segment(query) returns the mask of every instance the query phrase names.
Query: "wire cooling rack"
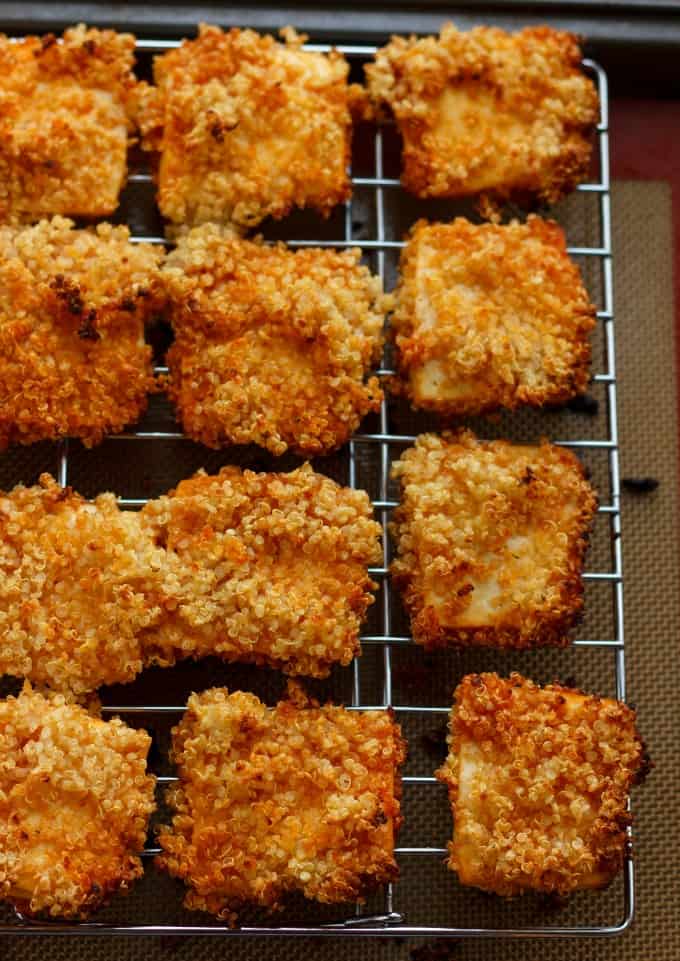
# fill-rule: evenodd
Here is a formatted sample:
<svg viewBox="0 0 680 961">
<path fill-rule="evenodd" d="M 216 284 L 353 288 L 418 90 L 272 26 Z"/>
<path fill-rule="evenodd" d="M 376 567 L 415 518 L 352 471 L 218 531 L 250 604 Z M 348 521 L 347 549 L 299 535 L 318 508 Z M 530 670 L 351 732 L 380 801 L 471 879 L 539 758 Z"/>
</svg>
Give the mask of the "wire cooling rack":
<svg viewBox="0 0 680 961">
<path fill-rule="evenodd" d="M 93 921 L 84 923 L 34 922 L 9 912 L 0 918 L 0 932 L 18 934 L 155 934 L 304 936 L 581 937 L 617 935 L 631 924 L 634 904 L 633 862 L 627 856 L 623 875 L 608 892 L 575 896 L 558 916 L 529 896 L 511 903 L 462 888 L 443 863 L 452 825 L 444 788 L 432 774 L 438 763 L 423 747 L 435 724 L 439 737 L 449 711 L 452 689 L 467 670 L 519 670 L 540 681 L 571 673 L 582 687 L 625 698 L 623 612 L 609 174 L 607 80 L 601 66 L 587 59 L 582 64 L 598 85 L 601 111 L 597 133 L 593 182 L 583 184 L 556 215 L 579 242 L 568 249 L 580 264 L 598 308 L 592 388 L 598 408 L 596 417 L 577 412 L 524 412 L 481 423 L 477 432 L 531 441 L 545 435 L 581 454 L 602 498 L 590 550 L 586 586 L 585 632 L 565 651 L 518 652 L 469 651 L 430 656 L 412 645 L 405 616 L 392 592 L 388 572 L 390 548 L 387 526 L 398 496 L 390 479 L 390 464 L 421 430 L 437 426 L 387 400 L 337 457 L 314 465 L 350 485 L 367 488 L 384 532 L 383 563 L 370 571 L 381 587 L 362 639 L 364 656 L 345 669 L 337 669 L 322 692 L 354 709 L 371 710 L 392 706 L 409 741 L 410 758 L 403 778 L 405 827 L 396 850 L 402 877 L 353 912 L 296 901 L 282 916 L 257 916 L 236 930 L 179 909 L 182 886 L 157 874 L 148 862 L 156 850 L 151 840 L 145 852 L 147 873 L 128 899 L 117 899 Z M 454 204 L 417 202 L 403 194 L 398 179 L 398 143 L 391 127 L 360 128 L 356 137 L 353 174 L 354 196 L 327 224 L 308 214 L 295 215 L 265 232 L 294 246 L 361 247 L 368 262 L 389 288 L 393 285 L 403 232 L 418 215 L 440 220 L 461 211 Z M 159 410 L 130 431 L 89 452 L 67 441 L 57 447 L 42 447 L 38 463 L 29 465 L 14 451 L 4 455 L 3 485 L 27 480 L 26 471 L 55 470 L 60 484 L 70 483 L 90 496 L 105 487 L 123 490 L 120 505 L 134 510 L 168 486 L 168 470 L 175 482 L 198 467 L 217 468 L 216 455 L 184 439 L 169 410 Z M 169 727 L 178 720 L 190 690 L 215 684 L 262 686 L 271 703 L 270 672 L 213 665 L 201 672 L 192 665 L 181 665 L 145 681 L 102 693 L 104 715 L 118 714 L 134 725 L 145 725 L 167 750 Z M 165 243 L 152 213 L 150 174 L 141 168 L 132 170 L 120 217 L 133 229 L 134 239 Z M 175 41 L 137 40 L 140 62 L 177 45 Z M 376 51 L 373 46 L 338 46 L 355 69 Z M 160 790 L 174 780 L 157 753 Z M 387 348 L 379 375 L 389 377 L 391 358 Z M 326 45 L 309 45 L 307 49 L 327 51 Z"/>
</svg>

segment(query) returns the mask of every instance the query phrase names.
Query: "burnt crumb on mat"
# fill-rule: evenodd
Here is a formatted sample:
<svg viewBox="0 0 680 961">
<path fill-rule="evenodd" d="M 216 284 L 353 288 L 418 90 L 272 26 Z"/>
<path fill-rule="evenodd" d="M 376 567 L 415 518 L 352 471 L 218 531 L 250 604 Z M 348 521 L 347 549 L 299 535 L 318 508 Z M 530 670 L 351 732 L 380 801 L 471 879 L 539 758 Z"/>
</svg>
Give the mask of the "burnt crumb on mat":
<svg viewBox="0 0 680 961">
<path fill-rule="evenodd" d="M 412 949 L 409 954 L 410 961 L 448 961 L 456 956 L 459 946 L 459 942 L 454 940 L 442 939 L 438 939 L 423 944 Z"/>
<path fill-rule="evenodd" d="M 419 743 L 422 748 L 429 757 L 437 761 L 441 761 L 446 757 L 447 751 L 447 733 L 448 729 L 446 723 L 443 723 L 422 734 L 419 738 Z"/>
<path fill-rule="evenodd" d="M 599 412 L 599 401 L 590 394 L 586 393 L 581 395 L 578 395 L 567 402 L 564 406 L 571 411 L 577 413 L 585 414 L 589 416 L 597 416 Z"/>
<path fill-rule="evenodd" d="M 626 477 L 622 479 L 622 486 L 627 491 L 638 494 L 650 493 L 656 490 L 659 486 L 659 480 L 649 476 L 641 477 Z"/>
</svg>

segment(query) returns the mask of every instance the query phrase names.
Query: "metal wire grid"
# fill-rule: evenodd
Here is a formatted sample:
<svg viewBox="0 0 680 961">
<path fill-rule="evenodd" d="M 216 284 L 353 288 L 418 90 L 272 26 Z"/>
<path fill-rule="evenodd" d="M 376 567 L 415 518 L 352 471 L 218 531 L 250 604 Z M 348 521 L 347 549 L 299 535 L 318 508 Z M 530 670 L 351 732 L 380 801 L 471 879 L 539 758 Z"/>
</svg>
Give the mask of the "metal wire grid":
<svg viewBox="0 0 680 961">
<path fill-rule="evenodd" d="M 634 873 L 632 861 L 628 856 L 624 866 L 622 921 L 609 925 L 497 927 L 411 925 L 394 907 L 393 885 L 385 886 L 383 913 L 365 916 L 357 905 L 355 916 L 336 923 L 311 925 L 244 926 L 234 930 L 215 924 L 161 924 L 51 923 L 28 921 L 18 915 L 16 924 L 0 924 L 1 933 L 28 934 L 158 934 L 292 936 L 416 936 L 495 938 L 542 938 L 611 936 L 622 932 L 631 924 L 634 908 Z M 596 78 L 602 110 L 597 130 L 599 176 L 597 182 L 580 185 L 578 191 L 599 196 L 599 246 L 567 248 L 571 254 L 600 261 L 603 307 L 596 316 L 604 327 L 606 369 L 592 378 L 605 387 L 608 404 L 608 438 L 558 441 L 553 442 L 574 449 L 595 449 L 607 452 L 611 498 L 610 503 L 599 505 L 599 512 L 609 517 L 612 548 L 612 571 L 584 573 L 587 581 L 611 582 L 614 592 L 614 637 L 610 639 L 575 639 L 574 646 L 609 648 L 614 653 L 617 698 L 625 699 L 625 678 L 619 470 L 611 240 L 607 78 L 601 67 L 591 60 L 583 60 L 584 68 Z M 396 714 L 449 714 L 449 707 L 393 704 L 392 647 L 411 644 L 411 637 L 393 633 L 387 526 L 391 510 L 398 505 L 389 495 L 390 446 L 404 447 L 416 440 L 414 435 L 391 433 L 389 404 L 384 399 L 379 412 L 379 432 L 358 434 L 348 444 L 348 474 L 350 486 L 357 487 L 357 445 L 371 445 L 379 455 L 379 493 L 372 503 L 383 528 L 383 563 L 369 572 L 381 582 L 381 633 L 362 635 L 362 644 L 382 648 L 383 695 L 381 704 L 363 704 L 360 660 L 353 661 L 351 709 L 376 710 L 391 706 Z M 345 204 L 344 240 L 288 240 L 290 246 L 356 247 L 374 251 L 378 274 L 384 282 L 386 252 L 404 247 L 404 243 L 386 234 L 385 191 L 399 189 L 399 180 L 384 176 L 383 131 L 378 127 L 375 131 L 373 176 L 352 178 L 353 185 L 374 191 L 375 236 L 367 240 L 353 238 L 352 199 Z M 144 705 L 104 705 L 103 713 L 138 716 L 151 713 L 180 716 L 185 705 Z M 400 861 L 421 857 L 444 858 L 446 847 L 413 846 L 394 849 Z M 139 430 L 116 435 L 121 438 L 151 441 L 183 439 L 181 432 Z M 64 487 L 69 481 L 69 444 L 67 439 L 59 447 L 57 477 Z M 138 50 L 154 54 L 178 46 L 176 41 L 137 40 Z M 375 53 L 376 47 L 359 45 L 337 47 L 348 57 L 364 60 Z M 440 783 L 432 776 L 403 776 L 402 783 L 422 785 L 425 791 Z M 119 504 L 130 509 L 142 506 L 146 499 L 120 497 Z M 166 239 L 154 236 L 134 236 L 132 240 L 163 244 Z M 385 377 L 393 373 L 386 355 L 378 375 Z M 132 173 L 130 182 L 149 182 L 149 173 Z M 330 49 L 327 45 L 306 45 L 306 49 L 324 52 Z M 148 846 L 142 855 L 153 856 L 159 850 Z M 159 776 L 161 786 L 177 779 Z"/>
</svg>

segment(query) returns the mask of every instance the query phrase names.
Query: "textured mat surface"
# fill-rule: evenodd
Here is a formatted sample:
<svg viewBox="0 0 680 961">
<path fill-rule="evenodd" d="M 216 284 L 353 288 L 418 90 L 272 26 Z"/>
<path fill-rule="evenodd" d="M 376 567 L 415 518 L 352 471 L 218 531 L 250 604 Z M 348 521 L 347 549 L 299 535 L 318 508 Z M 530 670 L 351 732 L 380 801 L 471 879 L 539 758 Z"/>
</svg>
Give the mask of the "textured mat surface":
<svg viewBox="0 0 680 961">
<path fill-rule="evenodd" d="M 677 638 L 680 623 L 678 554 L 676 377 L 673 346 L 670 196 L 666 185 L 618 183 L 613 196 L 618 367 L 621 387 L 619 406 L 623 476 L 655 476 L 661 481 L 658 491 L 645 495 L 624 494 L 623 510 L 629 696 L 639 707 L 641 724 L 658 767 L 635 798 L 638 911 L 633 931 L 614 941 L 458 943 L 452 951 L 455 958 L 539 961 L 558 959 L 615 959 L 677 961 L 680 951 L 675 912 L 680 893 L 677 868 L 680 852 L 677 775 L 673 767 L 679 724 Z M 68 938 L 6 939 L 1 946 L 6 959 L 125 959 L 173 957 L 189 961 L 229 957 L 304 961 L 308 958 L 407 959 L 413 945 L 391 941 L 264 941 L 154 938 L 113 940 Z M 527 897 L 508 905 L 459 888 L 441 866 L 410 867 L 408 881 L 395 887 L 395 906 L 412 916 L 427 908 L 433 920 L 458 919 L 464 923 L 513 923 L 550 924 L 612 921 L 621 897 L 615 886 L 610 892 L 573 900 L 563 911 L 546 913 L 546 907 Z M 115 441 L 116 451 L 75 452 L 69 481 L 89 495 L 88 482 L 133 496 L 151 495 L 177 481 L 174 452 L 157 447 L 144 477 L 132 470 Z M 420 651 L 397 651 L 394 667 L 398 701 L 408 704 L 410 696 L 445 705 L 457 675 L 491 665 L 480 653 L 428 665 Z M 522 655 L 521 661 L 495 656 L 492 667 L 503 671 L 516 667 L 538 680 L 573 675 L 580 685 L 610 693 L 613 677 L 611 653 L 583 650 Z M 440 791 L 412 796 L 405 795 L 407 822 L 400 844 L 442 843 L 449 831 L 448 814 Z M 130 899 L 117 902 L 112 917 L 139 920 L 139 907 L 169 905 L 173 920 L 180 920 L 178 887 L 151 871 Z M 252 671 L 219 667 L 184 670 L 173 692 L 173 672 L 164 673 L 159 701 L 209 682 L 254 687 Z M 594 593 L 581 636 L 611 636 L 610 610 Z M 217 456 L 192 448 L 183 450 L 181 476 L 202 465 L 216 469 Z M 378 651 L 368 651 L 362 662 L 365 696 L 379 680 Z M 605 569 L 608 538 L 596 531 L 588 564 L 589 570 Z M 589 242 L 588 216 L 573 206 L 560 217 L 569 225 L 578 224 L 585 236 L 572 238 L 572 244 Z M 28 481 L 36 469 L 53 468 L 49 449 L 44 457 L 27 453 L 21 472 Z M 413 752 L 407 773 L 424 773 L 437 762 L 418 749 Z M 280 688 L 279 678 L 257 677 L 258 692 L 270 699 Z M 324 687 L 337 698 L 347 698 L 347 671 Z M 559 420 L 560 437 L 567 422 L 577 432 L 599 433 L 597 424 Z M 412 721 L 405 732 L 414 743 L 433 725 Z M 530 417 L 515 425 L 517 432 L 532 433 L 540 427 Z M 344 480 L 342 462 L 325 461 L 324 469 Z M 604 474 L 595 460 L 590 466 L 596 483 Z M 16 462 L 11 477 L 0 477 L 2 485 L 18 479 Z M 495 434 L 504 432 L 505 424 L 489 425 Z M 134 475 L 135 491 L 122 487 Z M 554 428 L 543 422 L 541 432 L 552 433 Z M 154 678 L 146 678 L 146 689 L 154 687 Z"/>
</svg>

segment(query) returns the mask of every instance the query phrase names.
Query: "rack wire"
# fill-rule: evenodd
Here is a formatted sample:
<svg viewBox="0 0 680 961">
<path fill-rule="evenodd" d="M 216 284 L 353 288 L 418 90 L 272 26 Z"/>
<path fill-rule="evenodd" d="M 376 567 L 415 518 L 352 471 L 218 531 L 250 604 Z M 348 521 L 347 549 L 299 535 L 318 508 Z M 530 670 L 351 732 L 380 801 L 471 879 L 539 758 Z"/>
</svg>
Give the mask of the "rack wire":
<svg viewBox="0 0 680 961">
<path fill-rule="evenodd" d="M 100 922 L 63 923 L 30 921 L 19 915 L 0 925 L 0 932 L 18 934 L 195 935 L 322 936 L 405 937 L 537 938 L 598 937 L 619 934 L 631 924 L 634 907 L 634 874 L 632 860 L 627 856 L 618 896 L 618 920 L 598 923 L 508 925 L 464 923 L 454 918 L 446 923 L 424 923 L 406 907 L 396 906 L 396 894 L 403 882 L 384 887 L 381 904 L 327 922 L 246 924 L 234 930 L 223 925 L 195 920 L 180 923 Z M 568 247 L 572 256 L 597 264 L 601 302 L 597 315 L 603 336 L 602 367 L 592 379 L 604 391 L 607 409 L 607 437 L 566 439 L 553 441 L 583 453 L 598 452 L 607 459 L 608 497 L 599 507 L 599 515 L 609 528 L 610 569 L 586 572 L 586 581 L 613 591 L 613 636 L 576 638 L 573 647 L 606 650 L 613 656 L 615 696 L 625 699 L 625 676 L 619 468 L 612 270 L 607 79 L 600 65 L 586 59 L 582 66 L 596 79 L 602 109 L 597 130 L 597 179 L 578 188 L 579 193 L 591 196 L 597 206 L 599 241 L 592 245 Z M 346 475 L 350 487 L 361 486 L 361 464 L 368 456 L 377 468 L 377 490 L 371 500 L 384 531 L 382 564 L 370 571 L 380 585 L 375 625 L 361 637 L 363 648 L 374 650 L 380 664 L 382 697 L 372 704 L 365 696 L 361 662 L 356 658 L 350 668 L 349 708 L 359 710 L 376 710 L 391 706 L 399 719 L 434 716 L 444 720 L 450 709 L 448 705 L 398 703 L 393 660 L 396 651 L 413 647 L 409 634 L 399 626 L 389 576 L 390 547 L 387 527 L 392 509 L 398 504 L 389 480 L 392 455 L 414 441 L 415 434 L 395 431 L 389 401 L 383 400 L 375 429 L 355 435 L 346 448 Z M 379 126 L 373 130 L 373 171 L 368 175 L 351 177 L 355 189 L 371 196 L 373 236 L 355 237 L 352 199 L 345 204 L 343 237 L 336 239 L 287 239 L 291 246 L 361 247 L 370 258 L 383 281 L 387 281 L 387 258 L 396 256 L 403 244 L 386 218 L 386 192 L 400 191 L 399 179 L 385 175 L 385 133 Z M 119 715 L 135 724 L 154 715 L 175 722 L 184 709 L 184 704 L 103 704 L 104 715 Z M 396 853 L 404 877 L 420 859 L 435 859 L 440 865 L 447 852 L 443 835 L 440 843 L 397 846 Z M 142 428 L 117 435 L 119 439 L 154 445 L 162 441 L 183 441 L 183 435 L 177 429 L 147 430 Z M 415 786 L 419 792 L 446 792 L 432 774 L 407 774 L 402 779 L 405 786 Z M 62 486 L 71 480 L 71 451 L 66 440 L 58 448 L 57 479 Z M 137 48 L 143 56 L 178 46 L 176 41 L 137 40 Z M 364 61 L 375 52 L 374 46 L 347 45 L 337 47 L 352 61 Z M 146 498 L 120 497 L 120 506 L 133 509 L 144 505 Z M 142 170 L 130 174 L 130 184 L 150 184 L 150 175 Z M 133 240 L 166 244 L 163 237 L 139 232 Z M 388 352 L 378 373 L 383 379 L 392 373 Z M 161 787 L 175 780 L 171 774 L 157 777 Z M 148 859 L 158 850 L 149 844 L 143 855 Z M 307 50 L 328 51 L 325 45 L 307 45 Z M 445 882 L 454 887 L 456 880 L 448 871 Z"/>
</svg>

